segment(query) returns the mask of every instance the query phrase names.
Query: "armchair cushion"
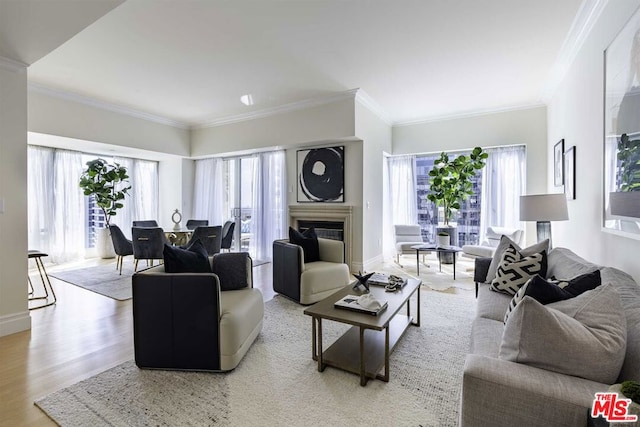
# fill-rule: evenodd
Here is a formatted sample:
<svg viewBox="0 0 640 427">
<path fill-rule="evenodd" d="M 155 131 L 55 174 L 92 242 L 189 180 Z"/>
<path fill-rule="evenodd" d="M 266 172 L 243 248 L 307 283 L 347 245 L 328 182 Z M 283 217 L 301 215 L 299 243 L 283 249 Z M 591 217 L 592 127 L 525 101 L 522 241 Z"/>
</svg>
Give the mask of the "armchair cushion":
<svg viewBox="0 0 640 427">
<path fill-rule="evenodd" d="M 304 256 L 304 263 L 319 261 L 320 259 L 320 255 L 317 235 L 314 228 L 312 226 L 303 233 L 301 233 L 289 226 L 289 238 L 290 242 L 303 248 Z"/>
<path fill-rule="evenodd" d="M 253 286 L 251 282 L 252 270 L 252 261 L 248 253 L 243 252 L 239 253 L 219 253 L 212 256 L 212 272 L 216 274 L 219 278 L 220 284 L 221 291 L 235 290 Z"/>
<path fill-rule="evenodd" d="M 164 244 L 163 255 L 166 273 L 210 273 L 211 270 L 206 249 L 205 249 L 200 240 L 197 240 L 185 249 Z"/>
</svg>

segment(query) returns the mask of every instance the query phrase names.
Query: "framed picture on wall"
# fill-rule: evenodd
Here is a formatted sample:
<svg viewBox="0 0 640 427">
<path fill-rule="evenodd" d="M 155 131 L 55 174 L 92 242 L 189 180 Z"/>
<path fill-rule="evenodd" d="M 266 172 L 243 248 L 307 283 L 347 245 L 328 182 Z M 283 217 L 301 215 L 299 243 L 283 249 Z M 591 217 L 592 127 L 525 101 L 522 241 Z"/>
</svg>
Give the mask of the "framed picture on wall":
<svg viewBox="0 0 640 427">
<path fill-rule="evenodd" d="M 564 138 L 554 145 L 554 186 L 558 187 L 564 185 L 564 172 L 563 174 L 564 166 Z"/>
<path fill-rule="evenodd" d="M 575 167 L 576 153 L 575 146 L 573 146 L 564 153 L 564 187 L 566 196 L 568 200 L 576 200 L 576 184 Z"/>
<path fill-rule="evenodd" d="M 344 146 L 297 150 L 297 202 L 319 202 L 340 203 L 344 202 Z"/>
</svg>

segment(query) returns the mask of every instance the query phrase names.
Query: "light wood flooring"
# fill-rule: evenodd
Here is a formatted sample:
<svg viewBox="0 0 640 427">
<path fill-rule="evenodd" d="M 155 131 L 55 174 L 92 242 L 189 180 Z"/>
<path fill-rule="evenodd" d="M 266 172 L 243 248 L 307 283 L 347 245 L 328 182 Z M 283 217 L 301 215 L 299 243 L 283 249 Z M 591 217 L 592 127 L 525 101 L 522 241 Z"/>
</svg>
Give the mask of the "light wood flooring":
<svg viewBox="0 0 640 427">
<path fill-rule="evenodd" d="M 131 301 L 117 301 L 56 279 L 50 278 L 59 301 L 53 306 L 31 311 L 32 329 L 0 338 L 0 426 L 40 426 L 55 425 L 33 402 L 39 398 L 80 381 L 133 358 L 132 306 Z M 265 302 L 273 297 L 271 263 L 254 267 L 254 286 L 262 291 Z M 30 271 L 35 288 L 40 288 L 39 277 L 33 275 L 37 271 Z M 133 262 L 129 258 L 124 262 Z"/>
</svg>

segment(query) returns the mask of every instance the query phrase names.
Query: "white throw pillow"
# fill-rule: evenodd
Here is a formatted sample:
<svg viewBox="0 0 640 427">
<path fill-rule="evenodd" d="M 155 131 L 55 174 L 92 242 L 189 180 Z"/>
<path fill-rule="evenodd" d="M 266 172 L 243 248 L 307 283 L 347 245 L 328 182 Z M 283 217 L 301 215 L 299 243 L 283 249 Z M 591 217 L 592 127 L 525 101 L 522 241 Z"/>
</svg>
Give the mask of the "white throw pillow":
<svg viewBox="0 0 640 427">
<path fill-rule="evenodd" d="M 503 253 L 494 278 L 489 288 L 494 291 L 515 295 L 522 286 L 532 277 L 536 275 L 546 276 L 547 262 L 546 250 L 539 253 L 535 253 L 528 256 L 522 256 L 511 244 Z"/>
<path fill-rule="evenodd" d="M 619 296 L 613 285 L 607 284 L 570 299 L 545 305 L 528 296 L 524 297 L 511 313 L 506 322 L 499 353 L 499 359 L 511 361 L 607 384 L 615 383 L 620 372 L 625 357 L 626 343 L 626 322 Z"/>
<path fill-rule="evenodd" d="M 486 283 L 490 283 L 494 280 L 498 266 L 502 258 L 503 251 L 511 245 L 524 257 L 544 251 L 549 251 L 549 240 L 547 239 L 523 249 L 519 248 L 521 247 L 508 237 L 503 235 L 494 253 L 493 258 L 490 264 L 485 282 Z"/>
</svg>

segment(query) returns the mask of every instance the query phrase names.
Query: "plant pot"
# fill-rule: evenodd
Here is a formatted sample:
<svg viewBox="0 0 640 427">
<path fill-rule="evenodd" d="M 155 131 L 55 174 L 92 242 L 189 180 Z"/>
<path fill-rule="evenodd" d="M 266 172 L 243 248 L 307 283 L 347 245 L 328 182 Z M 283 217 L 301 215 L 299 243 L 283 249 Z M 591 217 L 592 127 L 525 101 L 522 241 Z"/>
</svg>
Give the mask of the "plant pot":
<svg viewBox="0 0 640 427">
<path fill-rule="evenodd" d="M 437 242 L 437 246 L 439 247 L 448 246 L 450 243 L 450 237 L 447 233 L 447 235 L 438 235 L 436 240 Z"/>
<path fill-rule="evenodd" d="M 457 227 L 450 225 L 448 226 L 438 226 L 436 230 L 437 234 L 444 233 L 448 233 L 448 241 L 447 245 L 456 246 L 458 241 L 457 236 Z M 442 264 L 452 264 L 454 260 L 454 254 L 450 253 L 441 253 L 439 254 Z M 437 238 L 442 236 L 436 236 Z"/>
<path fill-rule="evenodd" d="M 96 229 L 96 252 L 99 257 L 105 259 L 115 258 L 116 255 L 115 252 L 109 229 L 107 228 Z"/>
</svg>

